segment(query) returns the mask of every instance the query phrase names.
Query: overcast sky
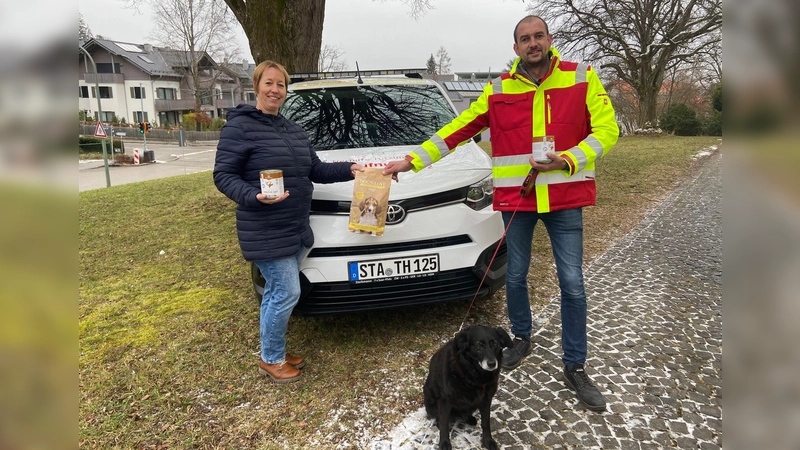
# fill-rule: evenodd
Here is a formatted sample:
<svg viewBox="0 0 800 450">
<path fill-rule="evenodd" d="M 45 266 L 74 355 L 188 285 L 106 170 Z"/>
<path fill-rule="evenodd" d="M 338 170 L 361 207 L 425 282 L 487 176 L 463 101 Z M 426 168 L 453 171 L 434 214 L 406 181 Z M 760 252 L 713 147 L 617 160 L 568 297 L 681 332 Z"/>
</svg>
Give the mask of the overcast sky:
<svg viewBox="0 0 800 450">
<path fill-rule="evenodd" d="M 417 21 L 409 16 L 410 8 L 400 0 L 327 0 L 322 43 L 342 47 L 349 69 L 355 69 L 356 60 L 361 69 L 423 68 L 429 56 L 443 46 L 451 57 L 451 70 L 457 72 L 503 70 L 508 60 L 516 56 L 513 52 L 513 28 L 520 19 L 526 15 L 526 4 L 521 0 L 431 0 L 436 8 Z M 125 0 L 78 0 L 79 10 L 93 34 L 116 40 L 135 43 L 155 42 L 148 37 L 152 34 L 149 12 L 142 7 L 140 13 L 125 8 Z M 240 28 L 237 41 L 243 55 L 252 61 L 246 37 Z"/>
</svg>

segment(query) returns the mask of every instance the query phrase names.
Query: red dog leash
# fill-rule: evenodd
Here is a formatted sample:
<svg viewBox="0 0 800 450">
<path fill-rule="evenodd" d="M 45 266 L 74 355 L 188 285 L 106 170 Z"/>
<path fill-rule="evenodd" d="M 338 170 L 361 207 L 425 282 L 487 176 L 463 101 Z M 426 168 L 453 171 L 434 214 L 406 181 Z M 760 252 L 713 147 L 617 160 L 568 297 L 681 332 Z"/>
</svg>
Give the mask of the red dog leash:
<svg viewBox="0 0 800 450">
<path fill-rule="evenodd" d="M 524 180 L 520 192 L 520 198 L 504 231 L 492 257 L 473 297 L 463 320 L 457 332 L 457 333 L 461 331 L 477 296 L 493 263 L 516 213 L 523 198 L 528 197 L 532 191 L 535 185 L 535 180 L 537 177 L 539 172 L 535 169 L 531 168 L 528 174 Z"/>
</svg>

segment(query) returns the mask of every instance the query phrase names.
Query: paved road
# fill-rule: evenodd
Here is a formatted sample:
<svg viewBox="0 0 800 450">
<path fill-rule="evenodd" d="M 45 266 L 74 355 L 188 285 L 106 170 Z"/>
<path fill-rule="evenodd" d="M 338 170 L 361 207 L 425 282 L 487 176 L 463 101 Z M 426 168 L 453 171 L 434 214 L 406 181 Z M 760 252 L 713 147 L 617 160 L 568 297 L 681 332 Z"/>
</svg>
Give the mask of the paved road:
<svg viewBox="0 0 800 450">
<path fill-rule="evenodd" d="M 492 406 L 492 427 L 495 440 L 505 449 L 569 448 L 638 449 L 674 448 L 719 449 L 722 445 L 722 268 L 721 243 L 722 205 L 721 154 L 718 150 L 705 163 L 699 174 L 686 182 L 619 243 L 589 267 L 585 276 L 589 305 L 589 357 L 587 369 L 610 404 L 605 413 L 594 413 L 583 408 L 561 379 L 560 319 L 558 303 L 549 304 L 535 320 L 539 330 L 533 337 L 533 352 L 518 369 L 501 376 L 501 387 Z M 372 449 L 432 449 L 438 441 L 438 432 L 421 410 L 393 430 L 391 441 L 372 441 Z M 460 426 L 452 435 L 453 448 L 480 448 L 480 427 Z"/>
<path fill-rule="evenodd" d="M 123 165 L 108 167 L 111 187 L 134 182 L 150 180 L 211 170 L 213 169 L 216 147 L 216 142 L 180 147 L 176 144 L 153 143 L 147 144 L 147 150 L 154 152 L 156 163 L 152 163 L 136 165 Z M 79 161 L 79 191 L 103 188 L 107 186 L 103 160 L 98 161 Z M 126 154 L 132 155 L 134 147 L 143 150 L 141 143 L 125 141 Z"/>
</svg>

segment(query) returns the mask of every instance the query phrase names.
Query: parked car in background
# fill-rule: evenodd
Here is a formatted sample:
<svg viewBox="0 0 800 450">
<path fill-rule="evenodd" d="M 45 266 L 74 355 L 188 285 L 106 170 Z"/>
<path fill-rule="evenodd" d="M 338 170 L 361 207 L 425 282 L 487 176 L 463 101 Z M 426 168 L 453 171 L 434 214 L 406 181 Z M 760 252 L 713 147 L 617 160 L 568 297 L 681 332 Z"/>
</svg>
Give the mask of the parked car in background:
<svg viewBox="0 0 800 450">
<path fill-rule="evenodd" d="M 376 309 L 457 300 L 488 296 L 504 284 L 507 258 L 505 244 L 500 242 L 503 231 L 502 217 L 492 209 L 491 158 L 471 139 L 442 161 L 419 172 L 401 174 L 399 183 L 392 183 L 385 231 L 383 237 L 348 232 L 353 183 L 315 184 L 310 221 L 316 242 L 307 252 L 300 266 L 302 291 L 301 299 L 294 312 L 298 314 L 318 314 Z M 442 88 L 434 81 L 411 77 L 360 76 L 297 82 L 289 85 L 289 92 L 281 113 L 304 128 L 322 161 L 354 161 L 369 167 L 381 167 L 388 161 L 401 159 L 456 116 L 455 108 Z M 256 266 L 251 264 L 252 282 L 260 299 L 265 281 Z"/>
</svg>

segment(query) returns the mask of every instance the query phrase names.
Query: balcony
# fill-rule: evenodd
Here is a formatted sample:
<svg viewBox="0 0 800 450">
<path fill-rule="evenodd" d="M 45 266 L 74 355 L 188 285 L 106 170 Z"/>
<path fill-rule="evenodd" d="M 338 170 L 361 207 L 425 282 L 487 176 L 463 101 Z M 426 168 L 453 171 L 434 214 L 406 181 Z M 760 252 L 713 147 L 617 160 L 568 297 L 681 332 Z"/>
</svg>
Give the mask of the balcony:
<svg viewBox="0 0 800 450">
<path fill-rule="evenodd" d="M 118 73 L 101 73 L 97 74 L 91 73 L 84 73 L 83 75 L 84 81 L 88 84 L 95 84 L 95 78 L 97 78 L 97 83 L 108 84 L 119 84 L 124 83 L 125 79 L 124 74 Z"/>
<path fill-rule="evenodd" d="M 174 99 L 170 100 L 160 99 L 155 99 L 154 102 L 155 109 L 158 111 L 175 111 L 194 110 L 195 106 L 195 99 Z"/>
</svg>

